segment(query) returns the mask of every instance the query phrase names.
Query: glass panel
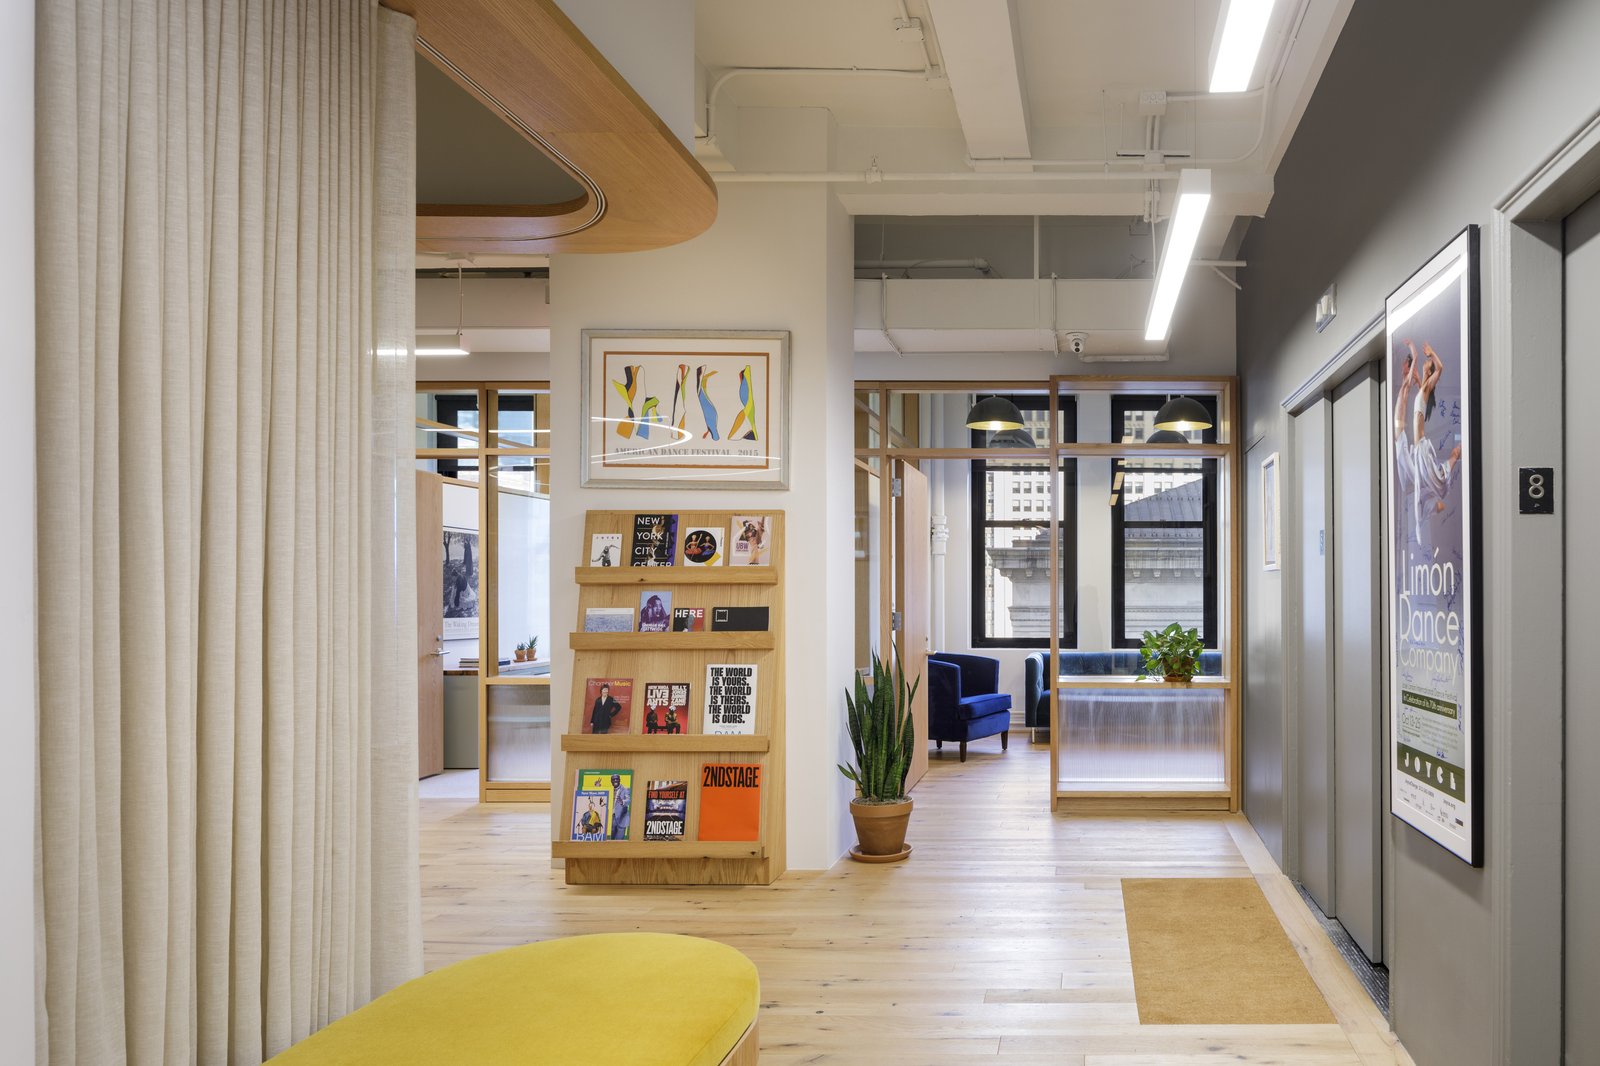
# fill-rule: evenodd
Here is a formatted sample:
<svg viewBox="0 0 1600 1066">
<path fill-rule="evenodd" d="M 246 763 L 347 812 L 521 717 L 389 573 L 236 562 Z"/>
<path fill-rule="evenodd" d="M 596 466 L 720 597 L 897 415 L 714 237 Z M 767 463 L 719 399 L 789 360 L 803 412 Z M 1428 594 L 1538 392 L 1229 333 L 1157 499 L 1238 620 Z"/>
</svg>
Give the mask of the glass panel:
<svg viewBox="0 0 1600 1066">
<path fill-rule="evenodd" d="M 1130 640 L 1148 629 L 1161 629 L 1173 622 L 1205 631 L 1206 579 L 1205 480 L 1201 461 L 1152 459 L 1135 466 L 1124 464 L 1120 474 L 1123 509 L 1123 542 L 1124 636 Z M 1113 494 L 1118 492 L 1118 475 L 1113 476 Z"/>
<path fill-rule="evenodd" d="M 488 690 L 488 780 L 544 783 L 549 781 L 551 761 L 551 724 L 549 687 L 541 685 L 489 685 Z"/>
<path fill-rule="evenodd" d="M 1064 791 L 1152 791 L 1221 788 L 1225 787 L 1224 694 L 1221 690 L 1175 690 L 1154 688 L 1136 693 L 1106 690 L 1060 689 L 1058 725 L 1061 730 L 1058 787 Z"/>
<path fill-rule="evenodd" d="M 479 446 L 477 434 L 452 434 L 440 427 L 451 426 L 474 430 L 478 429 L 478 396 L 476 390 L 451 390 L 435 392 L 419 391 L 416 395 L 416 445 L 417 449 L 455 448 L 475 451 Z"/>
<path fill-rule="evenodd" d="M 496 535 L 498 638 L 500 657 L 512 663 L 499 669 L 501 675 L 549 674 L 552 646 L 549 604 L 550 582 L 550 540 L 549 463 L 543 458 L 498 456 L 495 468 L 498 486 Z"/>
<path fill-rule="evenodd" d="M 994 463 L 974 461 L 973 542 L 982 546 L 974 561 L 974 645 L 982 647 L 1021 642 L 1040 647 L 1048 645 L 1051 590 L 1050 529 L 1054 508 L 1047 462 Z M 1054 492 L 1061 494 L 1064 511 L 1060 617 L 1062 645 L 1071 647 L 1076 641 L 1074 498 L 1065 494 L 1075 492 L 1075 462 L 1067 460 L 1058 473 Z"/>
<path fill-rule="evenodd" d="M 549 393 L 544 390 L 499 390 L 497 394 L 498 416 L 493 428 L 494 436 L 490 446 L 498 448 L 528 448 L 549 446 Z"/>
<path fill-rule="evenodd" d="M 858 669 L 870 669 L 872 651 L 878 650 L 881 619 L 880 606 L 881 578 L 880 561 L 881 529 L 881 482 L 878 476 L 856 468 L 855 477 L 854 549 L 856 593 L 856 665 Z"/>
<path fill-rule="evenodd" d="M 891 447 L 919 447 L 923 438 L 922 431 L 923 394 L 890 393 L 889 425 Z"/>
<path fill-rule="evenodd" d="M 860 390 L 855 393 L 855 448 L 879 448 L 879 427 L 881 423 L 878 413 L 880 394 L 877 390 Z"/>
</svg>

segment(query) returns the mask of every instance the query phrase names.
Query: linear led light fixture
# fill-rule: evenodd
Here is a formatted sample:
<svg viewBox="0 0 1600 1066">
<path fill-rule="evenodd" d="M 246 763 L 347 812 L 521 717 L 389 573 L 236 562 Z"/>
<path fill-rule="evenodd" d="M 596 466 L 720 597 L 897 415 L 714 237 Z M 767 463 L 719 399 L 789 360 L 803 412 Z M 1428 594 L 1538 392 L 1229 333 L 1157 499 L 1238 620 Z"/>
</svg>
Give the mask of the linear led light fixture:
<svg viewBox="0 0 1600 1066">
<path fill-rule="evenodd" d="M 1190 168 L 1182 170 L 1176 194 L 1176 204 L 1169 222 L 1147 320 L 1145 336 L 1146 341 L 1165 341 L 1168 335 L 1172 316 L 1193 255 L 1196 243 L 1210 200 L 1211 171 L 1207 169 Z"/>
<path fill-rule="evenodd" d="M 419 356 L 464 356 L 471 353 L 461 332 L 426 334 L 417 334 L 416 339 L 415 354 Z"/>
<path fill-rule="evenodd" d="M 1221 29 L 1213 61 L 1210 93 L 1234 93 L 1246 91 L 1250 85 L 1274 5 L 1274 0 L 1227 0 L 1221 20 Z"/>
</svg>

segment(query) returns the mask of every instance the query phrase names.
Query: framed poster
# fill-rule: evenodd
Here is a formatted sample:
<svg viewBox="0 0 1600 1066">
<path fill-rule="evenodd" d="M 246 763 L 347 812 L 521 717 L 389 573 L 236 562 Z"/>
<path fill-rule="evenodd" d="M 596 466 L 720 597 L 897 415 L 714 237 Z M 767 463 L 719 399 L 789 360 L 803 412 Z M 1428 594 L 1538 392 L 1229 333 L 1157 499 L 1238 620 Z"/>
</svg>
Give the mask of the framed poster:
<svg viewBox="0 0 1600 1066">
<path fill-rule="evenodd" d="M 478 566 L 479 554 L 478 531 L 445 526 L 442 532 L 443 540 L 443 628 L 442 639 L 476 639 L 479 634 Z"/>
<path fill-rule="evenodd" d="M 1261 462 L 1262 533 L 1263 543 L 1263 571 L 1280 571 L 1281 534 L 1280 527 L 1279 482 L 1278 469 L 1279 453 L 1274 452 Z"/>
<path fill-rule="evenodd" d="M 1392 813 L 1472 865 L 1482 865 L 1482 687 L 1478 555 L 1481 528 L 1478 448 L 1479 300 L 1477 227 L 1468 227 L 1399 288 L 1386 301 L 1386 407 L 1390 442 L 1387 470 L 1390 635 L 1389 750 Z"/>
<path fill-rule="evenodd" d="M 583 485 L 587 487 L 784 489 L 788 484 L 788 331 L 587 330 L 583 331 Z"/>
</svg>

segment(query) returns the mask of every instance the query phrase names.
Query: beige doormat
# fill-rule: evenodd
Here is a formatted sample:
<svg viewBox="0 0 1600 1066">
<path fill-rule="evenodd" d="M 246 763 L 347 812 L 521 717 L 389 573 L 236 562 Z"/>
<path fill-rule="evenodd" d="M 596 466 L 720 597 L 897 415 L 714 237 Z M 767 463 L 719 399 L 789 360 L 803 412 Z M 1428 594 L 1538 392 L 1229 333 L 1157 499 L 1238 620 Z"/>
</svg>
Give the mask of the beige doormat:
<svg viewBox="0 0 1600 1066">
<path fill-rule="evenodd" d="M 1256 881 L 1249 878 L 1151 878 L 1121 880 L 1140 1024 L 1312 1024 L 1336 1022 L 1326 1002 L 1306 970 Z"/>
</svg>

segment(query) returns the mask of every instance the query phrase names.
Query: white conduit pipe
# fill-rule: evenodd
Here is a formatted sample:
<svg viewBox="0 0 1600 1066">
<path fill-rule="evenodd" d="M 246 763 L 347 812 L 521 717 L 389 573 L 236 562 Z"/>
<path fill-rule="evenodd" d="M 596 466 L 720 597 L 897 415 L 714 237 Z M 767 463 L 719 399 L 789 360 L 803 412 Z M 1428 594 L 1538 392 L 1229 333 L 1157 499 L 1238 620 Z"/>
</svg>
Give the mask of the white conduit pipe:
<svg viewBox="0 0 1600 1066">
<path fill-rule="evenodd" d="M 766 172 L 747 172 L 727 171 L 711 172 L 710 176 L 719 183 L 771 182 L 776 183 L 851 183 L 874 184 L 888 182 L 1008 182 L 1014 181 L 1050 183 L 1079 181 L 1121 182 L 1132 181 L 1176 181 L 1180 175 L 1176 170 L 1144 171 L 1125 173 L 1033 173 L 1011 172 L 984 173 L 978 172 L 887 172 L 870 170 L 866 171 Z"/>
<path fill-rule="evenodd" d="M 931 78 L 928 70 L 909 70 L 896 68 L 829 67 L 736 67 L 725 71 L 714 80 L 708 92 L 706 108 L 706 136 L 695 138 L 702 146 L 715 144 L 714 126 L 717 100 L 726 84 L 736 78 L 762 75 L 785 76 L 857 75 L 874 77 L 909 78 L 925 81 L 936 80 Z"/>
</svg>

